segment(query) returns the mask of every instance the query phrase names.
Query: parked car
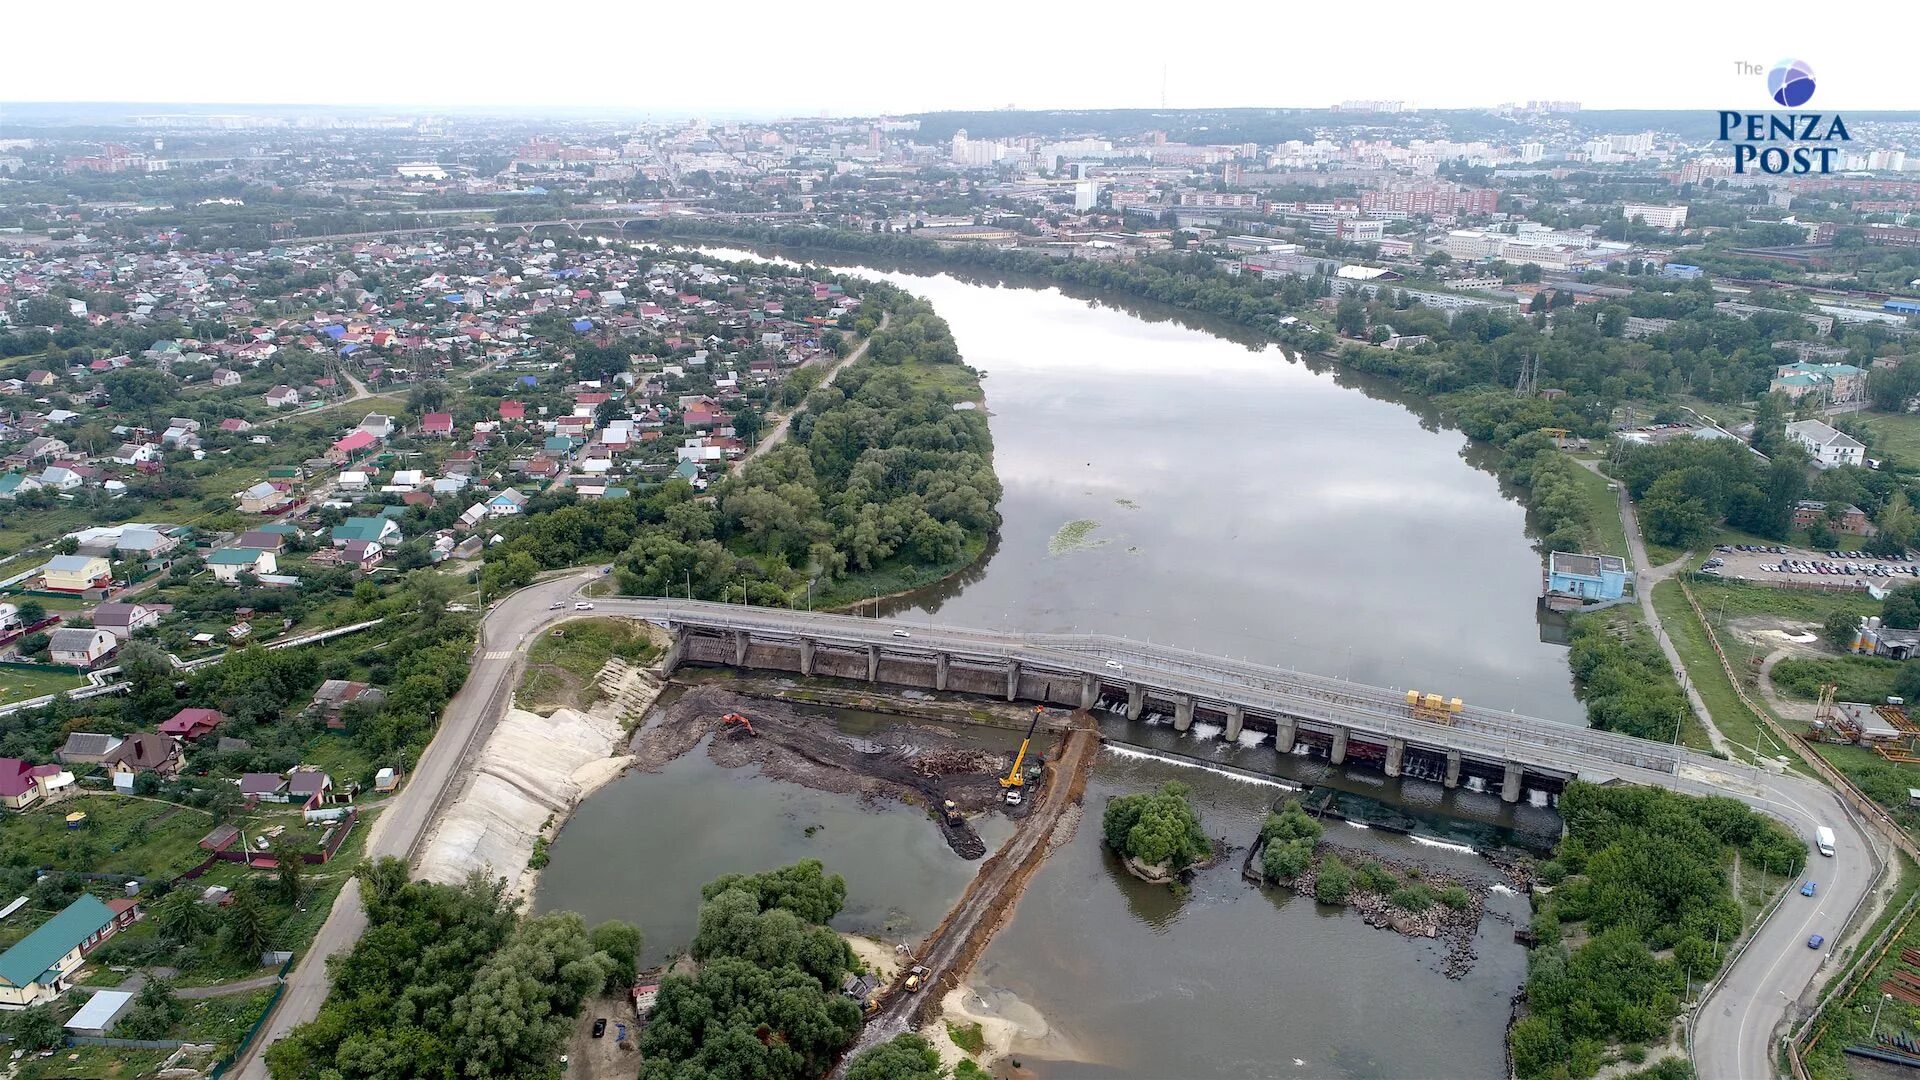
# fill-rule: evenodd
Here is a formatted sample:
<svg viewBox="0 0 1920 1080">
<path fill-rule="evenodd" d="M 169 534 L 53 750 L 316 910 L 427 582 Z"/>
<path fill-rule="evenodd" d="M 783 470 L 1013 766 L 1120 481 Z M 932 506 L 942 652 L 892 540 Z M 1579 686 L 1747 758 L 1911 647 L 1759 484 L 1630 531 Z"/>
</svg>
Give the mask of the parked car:
<svg viewBox="0 0 1920 1080">
<path fill-rule="evenodd" d="M 1824 943 L 1824 935 L 1817 933 L 1813 933 L 1808 939 L 1807 944 L 1808 948 L 1816 950 L 1820 949 Z"/>
<path fill-rule="evenodd" d="M 604 1037 L 608 1022 L 605 1018 L 596 1018 L 593 1023 L 591 1029 L 591 1037 L 595 1039 Z"/>
<path fill-rule="evenodd" d="M 1808 881 L 1803 884 L 1800 891 L 1803 896 L 1811 897 L 1815 896 L 1817 889 L 1817 884 L 1812 881 Z"/>
</svg>

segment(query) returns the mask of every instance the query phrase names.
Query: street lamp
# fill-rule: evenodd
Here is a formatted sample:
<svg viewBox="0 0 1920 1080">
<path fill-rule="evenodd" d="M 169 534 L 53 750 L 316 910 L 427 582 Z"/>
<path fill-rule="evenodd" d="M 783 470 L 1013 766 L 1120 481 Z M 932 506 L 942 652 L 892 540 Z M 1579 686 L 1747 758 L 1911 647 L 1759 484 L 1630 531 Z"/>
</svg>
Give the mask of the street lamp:
<svg viewBox="0 0 1920 1080">
<path fill-rule="evenodd" d="M 1882 992 L 1880 999 L 1876 1004 L 1875 1012 L 1872 1027 L 1869 1038 L 1871 1040 L 1877 1037 L 1877 1026 L 1880 1018 L 1881 1010 L 1886 1002 L 1891 1000 L 1891 994 Z"/>
</svg>

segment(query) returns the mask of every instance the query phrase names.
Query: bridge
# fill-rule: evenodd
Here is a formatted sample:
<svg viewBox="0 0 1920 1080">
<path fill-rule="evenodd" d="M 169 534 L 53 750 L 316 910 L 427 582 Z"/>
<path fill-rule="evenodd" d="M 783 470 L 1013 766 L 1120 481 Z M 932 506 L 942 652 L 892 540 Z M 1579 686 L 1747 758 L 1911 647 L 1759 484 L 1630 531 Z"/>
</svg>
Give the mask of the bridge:
<svg viewBox="0 0 1920 1080">
<path fill-rule="evenodd" d="M 1469 706 L 1432 712 L 1409 707 L 1406 692 L 1108 636 L 1019 634 L 955 627 L 923 628 L 850 616 L 677 600 L 608 599 L 597 606 L 661 624 L 675 633 L 666 669 L 691 663 L 773 670 L 1086 709 L 1108 709 L 1136 720 L 1155 712 L 1169 717 L 1180 732 L 1206 722 L 1231 741 L 1250 730 L 1273 735 L 1275 747 L 1322 756 L 1333 765 L 1374 763 L 1389 777 L 1410 776 L 1497 793 L 1510 804 L 1531 790 L 1552 798 L 1573 778 L 1682 787 L 1681 777 L 1723 767 L 1725 763 L 1678 747 L 1539 718 Z"/>
</svg>

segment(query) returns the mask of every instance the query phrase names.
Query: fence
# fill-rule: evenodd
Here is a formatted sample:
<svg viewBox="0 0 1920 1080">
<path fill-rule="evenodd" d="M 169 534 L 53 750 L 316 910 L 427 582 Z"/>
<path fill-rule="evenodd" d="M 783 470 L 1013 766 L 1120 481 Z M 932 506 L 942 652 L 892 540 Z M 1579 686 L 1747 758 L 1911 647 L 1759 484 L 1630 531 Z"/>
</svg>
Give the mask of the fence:
<svg viewBox="0 0 1920 1080">
<path fill-rule="evenodd" d="M 231 1051 L 216 1062 L 208 1074 L 208 1080 L 219 1080 L 246 1051 L 273 1013 L 286 988 L 284 981 L 275 986 L 260 1014 Z M 282 980 L 294 961 L 292 956 L 279 967 L 278 974 Z"/>
<path fill-rule="evenodd" d="M 175 1049 L 188 1044 L 187 1040 L 144 1040 L 94 1036 L 83 1036 L 71 1035 L 64 1038 L 67 1046 L 95 1046 L 153 1050 L 158 1049 Z"/>
</svg>

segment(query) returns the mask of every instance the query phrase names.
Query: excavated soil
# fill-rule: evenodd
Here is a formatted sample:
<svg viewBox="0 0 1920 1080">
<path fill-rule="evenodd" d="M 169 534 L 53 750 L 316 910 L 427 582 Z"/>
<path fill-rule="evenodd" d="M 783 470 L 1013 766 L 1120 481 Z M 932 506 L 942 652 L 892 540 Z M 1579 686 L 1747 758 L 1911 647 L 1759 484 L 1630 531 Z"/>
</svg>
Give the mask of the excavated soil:
<svg viewBox="0 0 1920 1080">
<path fill-rule="evenodd" d="M 1000 805 L 1003 793 L 998 781 L 1011 765 L 1009 756 L 959 744 L 948 733 L 907 723 L 867 738 L 844 735 L 819 718 L 800 715 L 784 702 L 742 696 L 711 685 L 693 688 L 662 710 L 632 738 L 635 768 L 652 772 L 707 740 L 708 756 L 724 767 L 756 766 L 767 776 L 815 789 L 873 799 L 887 799 L 925 807 L 952 849 L 964 858 L 983 858 L 986 845 L 968 823 L 950 824 L 937 809 L 950 799 L 963 814 L 981 812 Z M 753 735 L 737 727 L 723 727 L 720 717 L 736 712 L 751 720 Z"/>
</svg>

